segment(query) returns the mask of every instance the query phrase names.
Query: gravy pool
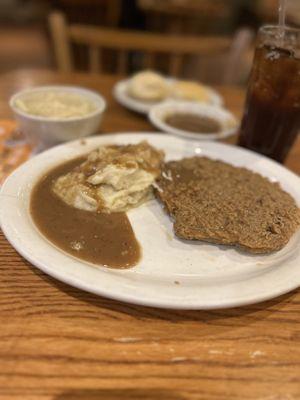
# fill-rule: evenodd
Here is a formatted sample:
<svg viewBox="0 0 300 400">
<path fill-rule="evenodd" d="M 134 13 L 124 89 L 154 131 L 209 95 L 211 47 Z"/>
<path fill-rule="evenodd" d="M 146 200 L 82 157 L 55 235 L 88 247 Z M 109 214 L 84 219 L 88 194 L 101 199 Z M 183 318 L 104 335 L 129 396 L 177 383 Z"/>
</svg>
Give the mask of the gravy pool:
<svg viewBox="0 0 300 400">
<path fill-rule="evenodd" d="M 216 120 L 212 118 L 204 116 L 199 116 L 194 114 L 182 113 L 178 113 L 176 114 L 172 114 L 166 117 L 165 122 L 172 127 L 182 130 L 197 133 L 219 133 L 222 129 L 220 123 Z"/>
<path fill-rule="evenodd" d="M 43 235 L 55 245 L 66 252 L 76 257 L 98 265 L 102 265 L 113 268 L 128 268 L 137 264 L 141 256 L 141 250 L 134 233 L 126 213 L 114 213 L 108 214 L 97 212 L 91 212 L 74 208 L 66 204 L 53 193 L 51 188 L 55 179 L 71 170 L 82 162 L 83 158 L 76 159 L 60 165 L 49 171 L 38 181 L 33 190 L 30 205 L 30 209 L 31 215 L 35 224 Z"/>
</svg>

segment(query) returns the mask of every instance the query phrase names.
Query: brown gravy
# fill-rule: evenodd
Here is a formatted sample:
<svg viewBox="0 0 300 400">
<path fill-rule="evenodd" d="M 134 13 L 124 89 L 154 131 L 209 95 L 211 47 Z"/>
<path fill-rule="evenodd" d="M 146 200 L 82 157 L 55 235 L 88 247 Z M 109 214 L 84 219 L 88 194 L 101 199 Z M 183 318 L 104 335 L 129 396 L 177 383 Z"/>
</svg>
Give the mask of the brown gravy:
<svg viewBox="0 0 300 400">
<path fill-rule="evenodd" d="M 102 265 L 114 268 L 128 268 L 136 265 L 140 258 L 141 252 L 140 248 L 126 213 L 113 213 L 109 214 L 80 210 L 67 205 L 54 194 L 51 189 L 53 181 L 61 175 L 68 172 L 83 161 L 82 157 L 63 164 L 49 171 L 35 186 L 32 193 L 30 207 L 31 215 L 36 225 L 43 235 L 59 248 L 76 257 L 95 264 Z"/>
<path fill-rule="evenodd" d="M 172 114 L 166 117 L 165 122 L 172 127 L 186 131 L 197 133 L 216 133 L 221 132 L 222 128 L 219 122 L 212 118 L 204 116 L 200 116 L 190 113 L 178 113 L 176 114 Z"/>
</svg>

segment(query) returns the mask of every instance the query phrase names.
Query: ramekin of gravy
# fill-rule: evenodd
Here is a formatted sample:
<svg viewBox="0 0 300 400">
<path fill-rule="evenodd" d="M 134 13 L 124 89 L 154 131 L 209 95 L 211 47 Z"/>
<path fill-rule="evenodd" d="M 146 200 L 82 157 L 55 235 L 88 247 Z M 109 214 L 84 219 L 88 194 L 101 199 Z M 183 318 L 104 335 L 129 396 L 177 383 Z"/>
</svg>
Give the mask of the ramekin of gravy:
<svg viewBox="0 0 300 400">
<path fill-rule="evenodd" d="M 194 139 L 214 140 L 219 138 L 223 138 L 231 135 L 235 133 L 238 127 L 238 123 L 235 117 L 227 110 L 220 107 L 192 102 L 173 102 L 169 101 L 155 106 L 149 111 L 149 118 L 153 125 L 165 132 L 184 137 Z"/>
</svg>

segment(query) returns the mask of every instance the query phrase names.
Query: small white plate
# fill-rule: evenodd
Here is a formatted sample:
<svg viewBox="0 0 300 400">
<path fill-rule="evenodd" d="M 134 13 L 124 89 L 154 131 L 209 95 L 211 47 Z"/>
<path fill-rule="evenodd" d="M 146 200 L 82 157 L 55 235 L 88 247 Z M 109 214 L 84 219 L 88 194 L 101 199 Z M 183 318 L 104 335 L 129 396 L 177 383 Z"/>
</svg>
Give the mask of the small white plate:
<svg viewBox="0 0 300 400">
<path fill-rule="evenodd" d="M 161 103 L 153 102 L 144 102 L 140 100 L 135 99 L 128 95 L 128 87 L 130 79 L 118 81 L 115 85 L 113 89 L 113 93 L 115 98 L 120 104 L 129 109 L 138 113 L 147 114 L 154 105 Z M 219 106 L 223 106 L 223 99 L 220 94 L 208 86 L 207 88 L 210 94 L 210 100 L 209 104 Z M 171 82 L 175 79 L 167 79 Z"/>
<path fill-rule="evenodd" d="M 251 152 L 237 147 L 213 142 L 202 142 L 196 143 L 165 134 L 138 134 L 103 135 L 87 139 L 84 145 L 77 141 L 55 147 L 29 160 L 14 172 L 5 182 L 0 193 L 0 218 L 2 230 L 7 238 L 20 254 L 44 272 L 70 285 L 103 296 L 136 304 L 175 309 L 213 309 L 245 305 L 262 301 L 281 295 L 297 288 L 300 283 L 300 232 L 294 235 L 288 244 L 281 251 L 267 255 L 251 255 L 238 251 L 233 248 L 200 242 L 183 241 L 176 238 L 173 233 L 171 221 L 158 202 L 154 200 L 127 213 L 131 222 L 137 238 L 142 247 L 143 257 L 136 267 L 128 270 L 115 270 L 89 264 L 68 255 L 50 243 L 36 228 L 30 216 L 29 207 L 31 192 L 38 179 L 54 166 L 78 156 L 82 155 L 100 145 L 134 143 L 145 140 L 154 146 L 165 150 L 167 159 L 177 159 L 198 154 L 220 159 L 240 166 L 244 166 L 281 183 L 282 187 L 293 195 L 300 204 L 300 178 L 275 162 Z"/>
<path fill-rule="evenodd" d="M 157 128 L 162 131 L 189 139 L 202 140 L 212 140 L 223 139 L 236 133 L 238 128 L 238 122 L 231 112 L 220 107 L 194 102 L 186 102 L 168 101 L 152 107 L 148 115 L 150 122 Z M 193 114 L 197 116 L 203 116 L 210 117 L 219 121 L 222 126 L 230 120 L 237 123 L 234 127 L 228 128 L 216 133 L 197 133 L 175 128 L 165 122 L 165 118 L 169 115 L 178 113 L 186 113 Z"/>
</svg>

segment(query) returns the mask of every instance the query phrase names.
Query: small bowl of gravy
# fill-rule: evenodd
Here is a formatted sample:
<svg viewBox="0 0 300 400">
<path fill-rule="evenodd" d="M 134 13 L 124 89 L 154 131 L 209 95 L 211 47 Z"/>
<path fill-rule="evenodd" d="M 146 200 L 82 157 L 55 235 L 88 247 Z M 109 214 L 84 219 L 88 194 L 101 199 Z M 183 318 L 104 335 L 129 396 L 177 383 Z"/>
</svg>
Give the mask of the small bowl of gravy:
<svg viewBox="0 0 300 400">
<path fill-rule="evenodd" d="M 192 102 L 178 102 L 168 101 L 152 107 L 148 115 L 151 122 L 155 127 L 162 131 L 187 138 L 199 140 L 215 140 L 224 138 L 234 134 L 238 128 L 238 122 L 231 112 L 220 107 Z"/>
</svg>

